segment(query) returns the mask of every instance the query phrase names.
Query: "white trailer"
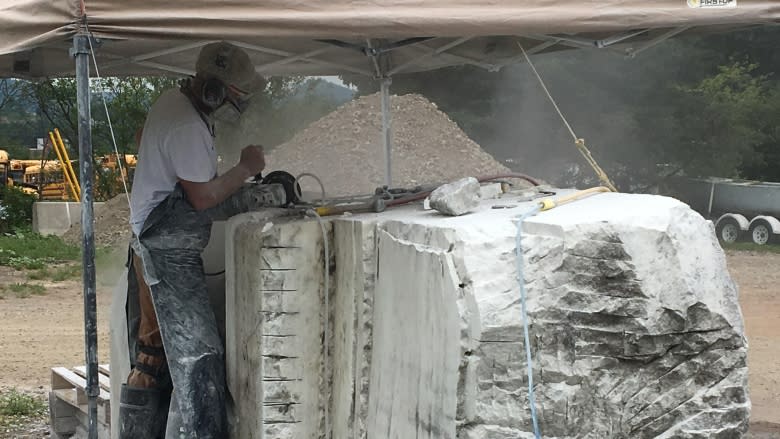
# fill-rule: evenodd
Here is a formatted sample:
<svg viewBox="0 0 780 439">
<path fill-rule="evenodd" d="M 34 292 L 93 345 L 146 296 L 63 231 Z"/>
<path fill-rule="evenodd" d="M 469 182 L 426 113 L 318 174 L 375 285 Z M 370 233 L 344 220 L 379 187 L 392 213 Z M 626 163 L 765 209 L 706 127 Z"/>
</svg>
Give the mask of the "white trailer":
<svg viewBox="0 0 780 439">
<path fill-rule="evenodd" d="M 742 240 L 752 241 L 760 246 L 780 241 L 780 183 L 714 178 L 708 179 L 682 179 L 675 181 L 674 189 L 675 195 L 706 217 L 713 220 L 718 238 L 724 243 L 732 243 Z"/>
</svg>

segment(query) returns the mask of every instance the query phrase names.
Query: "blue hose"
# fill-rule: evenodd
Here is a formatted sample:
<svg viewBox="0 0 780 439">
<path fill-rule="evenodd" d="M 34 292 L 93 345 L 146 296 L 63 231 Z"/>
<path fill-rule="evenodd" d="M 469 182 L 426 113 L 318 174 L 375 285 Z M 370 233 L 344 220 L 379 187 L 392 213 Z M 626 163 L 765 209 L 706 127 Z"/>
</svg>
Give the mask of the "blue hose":
<svg viewBox="0 0 780 439">
<path fill-rule="evenodd" d="M 524 333 L 524 342 L 526 354 L 528 382 L 528 397 L 534 433 L 536 439 L 541 439 L 541 433 L 538 425 L 533 384 L 533 370 L 531 350 L 529 337 L 527 307 L 526 306 L 526 292 L 524 279 L 523 260 L 523 254 L 521 245 L 522 235 L 522 223 L 528 218 L 535 215 L 541 210 L 541 206 L 538 206 L 521 215 L 517 223 L 516 246 L 517 274 L 520 291 L 523 329 Z"/>
</svg>

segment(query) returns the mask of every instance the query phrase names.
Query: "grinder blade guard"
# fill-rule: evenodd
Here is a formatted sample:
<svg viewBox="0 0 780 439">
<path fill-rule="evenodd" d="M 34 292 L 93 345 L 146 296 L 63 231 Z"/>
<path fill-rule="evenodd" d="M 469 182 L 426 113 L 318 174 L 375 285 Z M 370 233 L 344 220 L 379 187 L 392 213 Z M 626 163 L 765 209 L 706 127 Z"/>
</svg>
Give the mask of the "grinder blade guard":
<svg viewBox="0 0 780 439">
<path fill-rule="evenodd" d="M 281 184 L 284 189 L 286 196 L 287 205 L 298 204 L 301 202 L 299 195 L 301 194 L 301 188 L 296 179 L 293 175 L 285 171 L 278 171 L 280 170 L 271 172 L 263 177 L 259 173 L 255 180 L 261 184 Z"/>
</svg>

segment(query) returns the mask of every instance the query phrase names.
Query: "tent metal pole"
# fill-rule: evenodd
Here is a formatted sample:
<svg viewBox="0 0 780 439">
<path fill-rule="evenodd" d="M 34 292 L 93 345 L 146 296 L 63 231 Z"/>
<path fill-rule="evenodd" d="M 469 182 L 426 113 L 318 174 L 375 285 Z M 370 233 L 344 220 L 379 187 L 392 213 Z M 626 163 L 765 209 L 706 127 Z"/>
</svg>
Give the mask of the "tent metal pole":
<svg viewBox="0 0 780 439">
<path fill-rule="evenodd" d="M 86 379 L 86 392 L 88 399 L 88 439 L 97 439 L 97 398 L 100 392 L 98 380 L 97 341 L 96 295 L 95 255 L 93 213 L 93 176 L 91 123 L 90 104 L 89 71 L 90 43 L 88 34 L 77 34 L 73 40 L 72 55 L 75 59 L 76 69 L 80 179 L 82 190 L 82 217 L 81 221 L 82 233 L 82 253 L 85 333 L 85 348 L 87 368 Z"/>
<path fill-rule="evenodd" d="M 388 187 L 392 187 L 392 149 L 393 145 L 392 140 L 392 118 L 390 104 L 390 94 L 389 90 L 392 81 L 390 77 L 380 78 L 381 103 L 382 117 L 382 135 L 384 150 L 385 172 L 385 183 Z"/>
</svg>

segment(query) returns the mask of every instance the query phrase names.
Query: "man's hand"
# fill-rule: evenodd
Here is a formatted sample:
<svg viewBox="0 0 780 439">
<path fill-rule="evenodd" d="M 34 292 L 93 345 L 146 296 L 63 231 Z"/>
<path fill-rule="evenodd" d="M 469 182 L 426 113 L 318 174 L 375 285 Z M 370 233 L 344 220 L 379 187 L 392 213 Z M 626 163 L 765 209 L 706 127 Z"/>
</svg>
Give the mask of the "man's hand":
<svg viewBox="0 0 780 439">
<path fill-rule="evenodd" d="M 265 160 L 262 146 L 254 145 L 249 145 L 242 150 L 239 163 L 226 173 L 208 182 L 199 183 L 183 180 L 179 180 L 189 201 L 196 210 L 202 211 L 216 206 L 240 189 L 247 179 L 261 172 L 265 167 Z"/>
<path fill-rule="evenodd" d="M 250 175 L 255 175 L 261 173 L 265 168 L 265 160 L 263 147 L 259 145 L 249 145 L 242 149 L 239 164 L 239 166 L 245 168 Z"/>
</svg>

